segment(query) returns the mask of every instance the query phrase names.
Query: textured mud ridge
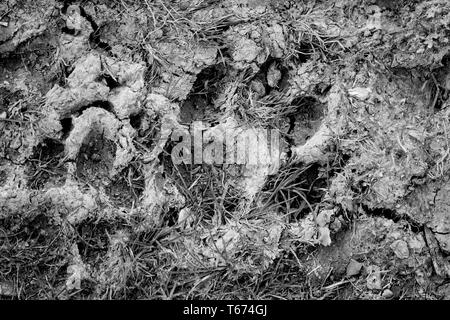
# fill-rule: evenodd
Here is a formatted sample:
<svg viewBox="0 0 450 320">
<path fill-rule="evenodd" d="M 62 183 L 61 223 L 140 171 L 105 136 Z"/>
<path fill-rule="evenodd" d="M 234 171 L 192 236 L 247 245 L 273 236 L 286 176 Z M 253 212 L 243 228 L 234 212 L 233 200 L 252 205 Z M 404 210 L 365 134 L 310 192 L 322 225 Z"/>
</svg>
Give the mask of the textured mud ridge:
<svg viewBox="0 0 450 320">
<path fill-rule="evenodd" d="M 333 1 L 234 0 L 216 1 L 23 1 L 5 0 L 0 5 L 0 298 L 15 299 L 192 299 L 450 299 L 449 131 L 450 61 L 450 3 L 446 0 L 388 2 L 375 0 Z M 267 156 L 265 163 L 175 163 L 172 156 L 179 142 L 173 134 L 190 131 L 200 120 L 203 147 L 226 149 L 226 140 L 217 140 L 217 133 L 277 132 L 280 156 L 275 158 L 259 140 L 252 146 Z"/>
</svg>

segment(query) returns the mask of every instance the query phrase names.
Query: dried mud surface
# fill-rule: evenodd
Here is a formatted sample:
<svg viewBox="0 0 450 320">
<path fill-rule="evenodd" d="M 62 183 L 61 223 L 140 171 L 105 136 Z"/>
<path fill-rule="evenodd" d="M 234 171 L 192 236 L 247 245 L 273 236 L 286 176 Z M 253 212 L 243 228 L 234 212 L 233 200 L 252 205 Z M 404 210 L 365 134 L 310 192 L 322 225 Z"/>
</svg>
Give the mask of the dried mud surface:
<svg viewBox="0 0 450 320">
<path fill-rule="evenodd" d="M 5 0 L 0 3 L 0 299 L 450 299 L 450 3 L 446 0 L 338 0 L 320 1 L 250 0 L 61 1 L 53 0 Z M 187 130 L 195 120 L 211 124 L 203 129 L 204 143 L 212 143 L 215 130 L 237 133 L 260 128 L 277 130 L 281 138 L 281 163 L 269 157 L 269 163 L 253 166 L 242 164 L 175 164 L 169 155 L 175 146 L 170 136 L 177 130 Z"/>
</svg>

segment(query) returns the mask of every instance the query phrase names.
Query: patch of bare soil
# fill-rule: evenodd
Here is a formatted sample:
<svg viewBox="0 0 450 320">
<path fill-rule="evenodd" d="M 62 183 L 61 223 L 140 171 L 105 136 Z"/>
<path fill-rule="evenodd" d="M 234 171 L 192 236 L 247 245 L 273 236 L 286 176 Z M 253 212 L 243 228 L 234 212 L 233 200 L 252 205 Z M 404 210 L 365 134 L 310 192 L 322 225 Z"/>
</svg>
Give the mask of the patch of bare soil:
<svg viewBox="0 0 450 320">
<path fill-rule="evenodd" d="M 151 1 L 7 0 L 0 2 L 0 299 L 331 299 L 450 299 L 450 256 L 450 143 L 450 46 L 450 3 L 446 0 L 259 1 L 249 0 L 200 1 L 171 0 Z"/>
</svg>

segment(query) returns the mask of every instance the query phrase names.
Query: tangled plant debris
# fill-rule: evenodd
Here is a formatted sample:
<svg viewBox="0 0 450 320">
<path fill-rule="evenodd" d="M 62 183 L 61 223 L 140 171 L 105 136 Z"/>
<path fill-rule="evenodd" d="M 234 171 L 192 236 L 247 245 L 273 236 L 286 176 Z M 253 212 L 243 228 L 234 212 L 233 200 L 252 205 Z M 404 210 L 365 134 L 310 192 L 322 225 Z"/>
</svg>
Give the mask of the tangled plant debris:
<svg viewBox="0 0 450 320">
<path fill-rule="evenodd" d="M 124 1 L 23 1 L 7 0 L 0 2 L 0 299 L 343 299 L 450 299 L 450 216 L 449 212 L 450 126 L 450 3 L 446 0 L 351 0 L 310 1 L 262 0 L 187 1 L 183 0 Z M 263 155 L 264 163 L 208 161 L 228 156 L 229 148 Z M 200 139 L 194 131 L 191 142 L 178 155 L 181 133 L 190 132 L 200 123 Z M 174 162 L 174 156 L 184 159 L 198 156 L 198 140 L 201 146 L 199 163 Z M 244 148 L 239 140 L 228 141 L 228 135 L 238 137 L 244 133 L 251 135 Z"/>
</svg>

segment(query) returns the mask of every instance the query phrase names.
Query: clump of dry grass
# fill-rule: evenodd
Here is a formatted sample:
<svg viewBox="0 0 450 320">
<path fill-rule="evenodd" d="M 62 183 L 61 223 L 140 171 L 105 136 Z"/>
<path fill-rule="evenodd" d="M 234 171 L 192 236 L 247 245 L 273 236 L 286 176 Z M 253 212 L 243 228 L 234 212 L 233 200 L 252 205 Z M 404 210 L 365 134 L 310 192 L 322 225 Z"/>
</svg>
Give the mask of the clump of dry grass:
<svg viewBox="0 0 450 320">
<path fill-rule="evenodd" d="M 226 165 L 221 166 L 209 165 L 183 165 L 172 165 L 166 167 L 166 171 L 175 183 L 180 191 L 187 199 L 187 206 L 194 210 L 198 214 L 199 221 L 217 223 L 221 224 L 225 223 L 225 219 L 231 217 L 241 201 L 241 195 L 234 185 L 233 180 L 235 177 Z M 241 169 L 237 168 L 238 172 Z"/>
<path fill-rule="evenodd" d="M 172 246 L 173 241 L 169 235 L 171 231 L 164 227 L 151 230 L 138 234 L 130 242 L 129 247 L 135 262 L 135 269 L 131 272 L 124 288 L 116 293 L 112 298 L 117 299 L 137 299 L 141 298 L 169 300 L 175 299 L 305 299 L 309 297 L 309 284 L 306 280 L 304 267 L 300 264 L 298 258 L 309 253 L 307 247 L 299 247 L 296 254 L 290 253 L 281 256 L 266 270 L 260 274 L 251 274 L 239 272 L 230 267 L 204 268 L 198 268 L 194 270 L 188 270 L 180 268 L 173 264 L 173 259 L 167 259 L 162 253 Z"/>
<path fill-rule="evenodd" d="M 316 56 L 326 60 L 329 58 L 339 57 L 345 50 L 344 46 L 341 44 L 339 36 L 330 34 L 327 29 L 327 23 L 324 19 L 328 12 L 333 10 L 331 6 L 326 8 L 314 2 L 307 3 L 297 4 L 296 10 L 286 10 L 282 12 L 284 25 L 287 30 L 288 37 L 287 41 L 290 53 L 287 58 L 295 62 L 303 62 L 311 56 Z"/>
<path fill-rule="evenodd" d="M 255 206 L 251 211 L 250 216 L 269 211 L 281 212 L 289 217 L 291 221 L 297 221 L 308 213 L 316 213 L 319 206 L 323 205 L 324 196 L 329 188 L 333 176 L 344 168 L 346 161 L 346 156 L 337 151 L 334 158 L 330 159 L 325 166 L 317 163 L 312 163 L 307 165 L 289 160 L 279 169 L 277 173 L 268 177 L 265 184 L 255 200 Z"/>
<path fill-rule="evenodd" d="M 307 166 L 289 165 L 288 166 L 281 168 L 277 174 L 269 178 L 259 195 L 261 203 L 263 203 L 261 211 L 273 210 L 283 212 L 284 214 L 292 216 L 296 218 L 307 209 L 307 210 L 314 211 L 314 210 L 310 202 L 311 198 L 310 195 L 313 190 L 316 177 L 315 178 L 317 168 L 311 165 Z"/>
</svg>

